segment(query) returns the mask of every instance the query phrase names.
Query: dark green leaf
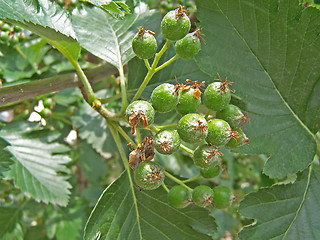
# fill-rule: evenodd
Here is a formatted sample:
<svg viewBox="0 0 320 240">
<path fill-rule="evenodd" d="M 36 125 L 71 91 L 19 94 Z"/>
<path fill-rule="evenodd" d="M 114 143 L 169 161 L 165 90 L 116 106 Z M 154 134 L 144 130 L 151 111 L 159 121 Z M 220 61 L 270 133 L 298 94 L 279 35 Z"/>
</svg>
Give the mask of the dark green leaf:
<svg viewBox="0 0 320 240">
<path fill-rule="evenodd" d="M 0 237 L 1 239 L 4 235 L 4 234 L 12 232 L 16 226 L 16 225 L 21 218 L 22 217 L 22 213 L 21 208 L 17 207 L 0 207 L 0 227 L 1 225 L 0 232 Z"/>
<path fill-rule="evenodd" d="M 4 148 L 12 155 L 12 159 L 15 163 L 10 166 L 10 170 L 6 176 L 10 179 L 14 179 L 15 186 L 21 189 L 27 196 L 31 196 L 38 201 L 48 202 L 64 206 L 67 205 L 69 192 L 71 186 L 66 180 L 68 176 L 64 175 L 70 171 L 63 165 L 70 161 L 70 159 L 65 153 L 70 149 L 64 145 L 57 143 L 49 143 L 48 140 L 57 138 L 57 136 L 54 131 L 48 137 L 48 132 L 45 130 L 41 130 L 37 124 L 33 124 L 26 122 L 15 122 L 2 128 L 0 132 L 0 137 L 11 145 Z"/>
<path fill-rule="evenodd" d="M 91 8 L 85 7 L 80 12 L 76 12 L 72 17 L 72 22 L 78 38 L 80 45 L 95 55 L 107 61 L 119 69 L 122 65 L 126 63 L 135 56 L 131 47 L 131 42 L 134 36 L 137 32 L 137 27 L 142 25 L 147 26 L 147 28 L 159 34 L 160 20 L 160 13 L 156 11 L 152 11 L 144 4 L 140 4 L 132 14 L 128 15 L 122 20 L 116 20 L 99 8 Z"/>
<path fill-rule="evenodd" d="M 302 240 L 309 239 L 320 239 L 320 223 L 319 219 L 320 213 L 320 206 L 319 202 L 320 196 L 320 191 L 319 187 L 320 181 L 319 167 L 312 170 L 310 166 L 310 169 L 306 169 L 298 178 L 294 184 L 278 185 L 268 188 L 262 189 L 257 192 L 247 195 L 240 205 L 240 213 L 246 217 L 258 219 L 256 223 L 246 227 L 240 232 L 239 237 L 246 240 L 255 239 L 265 240 L 270 239 Z"/>
<path fill-rule="evenodd" d="M 206 234 L 213 234 L 216 230 L 216 225 L 213 218 L 209 217 L 207 210 L 198 207 L 192 206 L 182 209 L 177 209 L 170 206 L 167 202 L 167 193 L 161 188 L 151 191 L 140 191 L 135 187 L 135 194 L 137 198 L 141 231 L 141 237 L 139 234 L 139 229 L 129 181 L 128 175 L 125 171 L 117 180 L 104 191 L 93 211 L 87 223 L 85 230 L 85 239 L 125 239 L 129 240 L 146 239 L 155 239 L 159 240 L 166 239 L 170 239 L 174 240 L 181 239 L 187 240 L 212 239 Z"/>
<path fill-rule="evenodd" d="M 251 122 L 244 130 L 250 138 L 250 144 L 238 150 L 247 153 L 263 153 L 270 156 L 265 166 L 264 171 L 268 176 L 281 178 L 290 173 L 295 173 L 306 168 L 313 159 L 316 147 L 313 133 L 319 129 L 320 117 L 320 67 L 319 63 L 320 41 L 320 12 L 312 8 L 303 9 L 297 1 L 286 0 L 274 1 L 257 1 L 251 0 L 241 1 L 219 0 L 211 1 L 206 0 L 197 2 L 201 24 L 206 42 L 196 59 L 201 69 L 216 78 L 218 71 L 224 80 L 225 76 L 235 84 L 231 86 L 247 105 Z"/>
</svg>

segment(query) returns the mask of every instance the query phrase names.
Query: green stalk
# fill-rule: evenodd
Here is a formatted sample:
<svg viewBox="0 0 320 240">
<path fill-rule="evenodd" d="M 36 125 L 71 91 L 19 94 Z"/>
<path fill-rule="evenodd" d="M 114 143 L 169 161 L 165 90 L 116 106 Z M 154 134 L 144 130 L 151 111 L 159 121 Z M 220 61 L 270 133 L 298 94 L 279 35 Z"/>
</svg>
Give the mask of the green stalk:
<svg viewBox="0 0 320 240">
<path fill-rule="evenodd" d="M 123 129 L 124 128 L 120 127 L 117 123 L 111 123 L 114 128 L 119 132 L 126 141 L 132 145 L 132 147 L 137 148 L 137 144 L 133 141 Z"/>
<path fill-rule="evenodd" d="M 185 151 L 193 155 L 194 151 L 187 147 L 182 144 L 180 144 L 180 148 Z"/>
<path fill-rule="evenodd" d="M 122 160 L 126 170 L 128 174 L 130 185 L 132 192 L 133 200 L 134 202 L 137 219 L 137 221 L 139 232 L 140 240 L 142 240 L 142 234 L 141 230 L 140 217 L 138 208 L 136 194 L 135 196 L 134 186 L 131 175 L 130 168 L 126 154 L 124 149 L 123 148 L 119 135 L 115 128 L 114 128 L 112 123 L 110 120 L 106 119 L 108 125 L 116 144 L 120 154 Z"/>
<path fill-rule="evenodd" d="M 159 52 L 160 53 L 156 53 L 155 56 L 152 66 L 148 69 L 148 72 L 144 80 L 139 88 L 136 93 L 132 100 L 132 102 L 137 100 L 140 96 L 145 88 L 146 87 L 153 76 L 157 71 L 156 70 L 157 65 L 161 57 L 164 53 L 169 47 L 171 42 L 170 40 L 167 40 L 163 47 L 162 48 Z M 145 61 L 147 68 L 148 68 L 146 61 Z"/>
<path fill-rule="evenodd" d="M 156 126 L 156 128 L 160 129 L 161 131 L 161 129 L 170 128 L 176 128 L 177 127 L 177 123 L 172 124 L 164 125 L 160 126 Z"/>
<path fill-rule="evenodd" d="M 121 91 L 121 95 L 122 103 L 121 108 L 120 115 L 123 115 L 127 107 L 127 100 L 126 85 L 124 72 L 122 64 L 121 63 L 121 67 L 119 69 L 120 85 Z"/>
<path fill-rule="evenodd" d="M 166 191 L 167 192 L 169 192 L 170 191 L 167 186 L 166 186 L 164 182 L 163 181 L 162 186 Z"/>
<path fill-rule="evenodd" d="M 139 144 L 140 146 L 142 141 L 141 140 L 140 128 L 136 128 L 136 134 L 138 146 Z"/>
<path fill-rule="evenodd" d="M 195 180 L 201 177 L 201 175 L 197 175 L 197 176 L 181 181 L 184 183 L 187 183 Z"/>
<path fill-rule="evenodd" d="M 179 58 L 179 57 L 180 56 L 176 55 L 164 63 L 160 66 L 155 69 L 155 73 L 156 72 L 162 69 L 170 64 Z"/>
<path fill-rule="evenodd" d="M 165 170 L 165 175 L 172 180 L 177 183 L 183 186 L 192 192 L 194 190 L 185 184 L 184 183 L 184 182 L 177 178 L 172 175 L 166 171 Z"/>
</svg>

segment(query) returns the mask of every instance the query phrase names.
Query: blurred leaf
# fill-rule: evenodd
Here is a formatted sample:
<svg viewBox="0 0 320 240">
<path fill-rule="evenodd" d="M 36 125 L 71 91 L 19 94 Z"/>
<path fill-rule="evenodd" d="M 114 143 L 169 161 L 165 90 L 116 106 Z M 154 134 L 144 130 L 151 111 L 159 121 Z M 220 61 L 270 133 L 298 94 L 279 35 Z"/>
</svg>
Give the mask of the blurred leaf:
<svg viewBox="0 0 320 240">
<path fill-rule="evenodd" d="M 100 8 L 106 12 L 114 18 L 120 18 L 124 16 L 126 14 L 130 13 L 130 8 L 124 3 L 120 1 L 104 0 L 83 0 L 90 3 Z"/>
<path fill-rule="evenodd" d="M 45 227 L 47 232 L 50 239 L 56 237 L 56 239 L 64 239 L 73 240 L 82 239 L 84 223 L 86 217 L 82 204 L 81 206 L 81 201 L 78 201 L 67 208 L 53 209 L 49 204 L 46 209 L 48 216 L 46 219 Z"/>
<path fill-rule="evenodd" d="M 103 163 L 104 159 L 93 149 L 91 145 L 87 144 L 86 142 L 82 142 L 80 147 L 79 145 L 77 151 L 79 151 L 79 163 L 87 178 L 91 180 L 92 181 L 97 183 L 99 179 L 107 173 L 105 164 Z"/>
<path fill-rule="evenodd" d="M 111 157 L 108 154 L 115 152 L 117 149 L 111 134 L 107 126 L 105 119 L 89 106 L 89 105 L 85 103 L 80 105 L 79 110 L 77 111 L 72 119 L 74 128 L 78 129 L 78 133 L 80 138 L 87 141 L 94 149 L 104 157 Z M 107 97 L 108 95 L 100 93 L 96 96 L 101 97 Z"/>
<path fill-rule="evenodd" d="M 14 1 L 10 0 L 2 0 L 0 3 L 0 18 L 11 23 L 18 25 L 40 36 L 45 39 L 53 45 L 69 59 L 77 60 L 80 52 L 80 47 L 76 40 L 75 34 L 70 20 L 67 11 L 54 2 L 43 0 L 35 0 L 31 1 L 19 0 Z"/>
<path fill-rule="evenodd" d="M 149 84 L 152 89 L 161 84 L 167 82 L 175 83 L 175 76 L 179 82 L 183 82 L 187 79 L 203 81 L 208 81 L 210 77 L 205 73 L 201 71 L 199 67 L 194 60 L 190 60 L 178 59 L 168 66 L 163 70 L 156 73 L 153 77 Z M 128 89 L 137 89 L 142 84 L 143 80 L 147 73 L 147 70 L 143 60 L 136 57 L 129 62 L 128 77 Z M 173 45 L 164 54 L 159 62 L 159 66 L 163 63 L 171 58 L 175 53 Z M 150 65 L 153 62 L 149 61 Z"/>
<path fill-rule="evenodd" d="M 0 232 L 0 238 L 1 238 L 7 233 L 8 233 L 12 232 L 15 228 L 17 223 L 18 223 L 22 216 L 22 209 L 19 207 L 0 207 L 0 227 L 1 225 Z"/>
<path fill-rule="evenodd" d="M 198 15 L 206 42 L 202 49 L 196 57 L 196 61 L 202 70 L 214 77 L 219 72 L 222 78 L 228 77 L 230 81 L 235 82 L 232 86 L 238 96 L 247 103 L 251 123 L 244 129 L 250 139 L 250 144 L 238 150 L 247 153 L 262 153 L 270 156 L 263 171 L 272 178 L 281 178 L 289 174 L 305 169 L 313 159 L 316 147 L 313 134 L 319 129 L 320 117 L 320 67 L 319 63 L 320 41 L 320 11 L 311 8 L 303 9 L 297 1 L 282 0 L 278 1 L 259 1 L 249 0 L 243 1 L 217 0 L 213 1 L 197 1 Z"/>
<path fill-rule="evenodd" d="M 277 185 L 270 188 L 260 189 L 258 192 L 247 195 L 240 205 L 239 210 L 241 214 L 249 218 L 253 218 L 258 219 L 256 223 L 246 227 L 239 233 L 239 237 L 246 240 L 255 239 L 290 239 L 294 240 L 301 239 L 320 239 L 320 220 L 319 222 L 320 210 L 319 200 L 320 198 L 320 191 L 319 187 L 320 181 L 319 167 L 312 169 L 311 167 L 300 174 L 295 183 L 284 185 Z"/>
<path fill-rule="evenodd" d="M 167 193 L 161 188 L 151 191 L 139 191 L 135 186 L 135 192 L 137 199 L 141 232 L 140 236 L 134 203 L 127 173 L 125 171 L 120 177 L 107 188 L 101 196 L 90 217 L 86 226 L 84 239 L 125 239 L 129 240 L 144 239 L 155 239 L 159 240 L 166 239 L 202 240 L 211 239 L 207 234 L 213 234 L 216 230 L 216 225 L 213 218 L 208 215 L 208 211 L 202 208 L 192 206 L 182 209 L 177 209 L 170 206 L 167 202 Z"/>
<path fill-rule="evenodd" d="M 66 180 L 68 176 L 64 175 L 70 171 L 63 165 L 68 163 L 70 159 L 65 153 L 70 149 L 64 145 L 57 143 L 49 143 L 48 139 L 48 131 L 39 129 L 39 125 L 26 122 L 14 122 L 3 127 L 0 132 L 0 137 L 11 145 L 4 148 L 12 155 L 12 159 L 15 163 L 11 165 L 7 177 L 10 179 L 14 179 L 15 186 L 21 189 L 27 196 L 31 196 L 38 201 L 48 202 L 59 205 L 66 206 L 68 202 L 69 189 L 72 187 Z M 49 134 L 53 139 L 57 137 L 55 132 L 51 131 L 53 135 Z M 43 133 L 47 133 L 44 137 Z"/>
<path fill-rule="evenodd" d="M 108 15 L 102 10 L 98 8 L 93 8 L 85 7 L 72 15 L 72 20 L 80 45 L 95 55 L 107 61 L 119 69 L 123 65 L 133 58 L 135 56 L 131 47 L 131 42 L 134 36 L 137 32 L 137 26 L 146 25 L 149 29 L 158 33 L 160 26 L 160 13 L 153 10 L 149 10 L 146 4 L 142 3 L 137 7 L 135 8 L 134 13 L 126 16 L 121 20 L 117 20 Z"/>
</svg>

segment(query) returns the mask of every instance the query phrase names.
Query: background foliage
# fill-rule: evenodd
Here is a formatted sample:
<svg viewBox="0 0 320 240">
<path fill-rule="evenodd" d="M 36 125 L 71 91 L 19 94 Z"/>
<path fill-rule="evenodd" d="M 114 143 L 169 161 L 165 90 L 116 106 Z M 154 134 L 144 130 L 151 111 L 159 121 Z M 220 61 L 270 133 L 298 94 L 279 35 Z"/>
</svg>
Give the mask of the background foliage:
<svg viewBox="0 0 320 240">
<path fill-rule="evenodd" d="M 269 0 L 265 1 L 246 0 L 152 1 L 53 1 L 0 0 L 0 50 L 0 180 L 0 239 L 140 239 L 236 239 L 319 239 L 319 151 L 320 95 L 320 67 L 318 63 L 320 54 L 320 15 L 316 1 Z M 180 4 L 187 6 L 194 26 L 202 26 L 205 41 L 199 54 L 192 60 L 178 60 L 162 71 L 155 74 L 142 97 L 148 99 L 152 90 L 160 83 L 182 81 L 186 79 L 213 81 L 217 73 L 233 82 L 232 88 L 235 92 L 231 102 L 248 111 L 251 121 L 245 128 L 251 143 L 232 152 L 222 148 L 224 169 L 220 176 L 209 181 L 199 179 L 191 184 L 223 185 L 231 187 L 237 199 L 227 210 L 203 209 L 191 206 L 184 209 L 174 209 L 167 202 L 164 189 L 141 192 L 131 185 L 110 130 L 105 120 L 85 102 L 79 88 L 69 88 L 71 83 L 76 87 L 78 79 L 74 75 L 73 67 L 76 61 L 95 78 L 94 89 L 113 112 L 121 109 L 118 72 L 125 71 L 129 98 L 135 94 L 147 71 L 142 60 L 135 58 L 130 46 L 137 26 L 144 25 L 156 33 L 158 44 L 164 43 L 160 28 L 161 16 Z M 191 178 L 199 174 L 189 155 L 180 152 L 171 156 L 156 155 L 154 159 L 178 177 Z M 41 86 L 43 95 L 34 94 L 32 99 L 20 100 L 30 84 Z M 157 115 L 156 123 L 163 125 L 177 121 L 178 115 L 169 113 Z M 173 47 L 165 53 L 161 63 L 173 56 Z M 63 76 L 64 81 L 57 92 L 50 91 Z M 129 133 L 126 123 L 121 122 L 123 128 Z M 123 147 L 129 152 L 129 148 L 123 140 Z M 199 111 L 205 113 L 206 109 L 202 106 Z M 101 74 L 101 67 L 107 70 Z"/>
</svg>

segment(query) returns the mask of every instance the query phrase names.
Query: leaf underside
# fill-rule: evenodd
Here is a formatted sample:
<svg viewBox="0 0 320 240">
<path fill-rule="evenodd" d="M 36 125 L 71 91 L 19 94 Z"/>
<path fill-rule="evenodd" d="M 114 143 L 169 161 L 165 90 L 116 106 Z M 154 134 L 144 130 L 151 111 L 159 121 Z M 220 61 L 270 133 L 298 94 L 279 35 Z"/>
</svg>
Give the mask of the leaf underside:
<svg viewBox="0 0 320 240">
<path fill-rule="evenodd" d="M 115 19 L 99 8 L 93 8 L 85 7 L 81 10 L 72 14 L 72 22 L 80 45 L 95 55 L 107 61 L 119 69 L 135 56 L 131 47 L 131 42 L 134 36 L 137 32 L 137 26 L 146 25 L 151 31 L 159 32 L 160 20 L 160 13 L 156 11 L 150 11 L 145 4 L 142 3 L 136 7 L 133 13 L 124 17 L 124 19 L 120 20 Z"/>
<path fill-rule="evenodd" d="M 151 191 L 139 191 L 135 186 L 135 192 L 137 199 L 142 236 L 139 236 L 138 224 L 129 181 L 128 175 L 125 171 L 113 184 L 109 186 L 101 196 L 88 221 L 85 230 L 85 235 L 84 239 L 126 239 L 130 240 L 143 239 L 170 239 L 174 240 L 179 239 L 193 240 L 204 239 L 212 239 L 206 234 L 213 234 L 216 230 L 216 225 L 213 218 L 209 217 L 206 210 L 198 207 L 190 206 L 184 209 L 177 209 L 170 206 L 167 202 L 167 194 L 162 188 Z"/>
<path fill-rule="evenodd" d="M 19 188 L 28 196 L 32 196 L 35 200 L 47 203 L 49 202 L 63 206 L 67 206 L 71 185 L 66 181 L 68 170 L 64 165 L 70 161 L 70 158 L 65 154 L 70 148 L 58 143 L 50 143 L 52 139 L 54 139 L 59 135 L 55 132 L 36 129 L 38 125 L 25 122 L 15 122 L 2 128 L 0 132 L 0 137 L 10 144 L 4 150 L 8 151 L 12 156 L 13 163 L 10 168 L 6 176 L 10 179 L 14 179 L 15 186 Z"/>
<path fill-rule="evenodd" d="M 259 190 L 258 192 L 247 195 L 240 205 L 239 210 L 241 214 L 249 218 L 254 218 L 258 221 L 253 225 L 244 228 L 239 234 L 240 239 L 248 240 L 259 239 L 263 240 L 274 239 L 302 240 L 309 239 L 320 239 L 320 223 L 319 219 L 320 213 L 320 191 L 319 187 L 320 181 L 320 177 L 319 168 L 311 170 L 311 167 L 302 172 L 295 183 L 286 185 L 279 185 L 264 189 Z"/>
<path fill-rule="evenodd" d="M 250 144 L 239 149 L 239 152 L 248 153 L 264 153 L 270 157 L 265 165 L 264 172 L 272 178 L 282 178 L 288 174 L 303 170 L 312 162 L 316 149 L 313 133 L 319 129 L 320 115 L 320 65 L 318 64 L 320 56 L 320 11 L 310 8 L 304 9 L 298 5 L 298 1 L 285 0 L 275 1 L 263 1 L 245 0 L 241 1 L 219 0 L 211 1 L 197 1 L 198 14 L 206 43 L 196 58 L 197 62 L 202 70 L 214 77 L 219 73 L 224 80 L 225 76 L 234 83 L 231 87 L 240 98 L 247 103 L 247 108 L 251 122 L 244 129 L 250 139 Z"/>
</svg>

